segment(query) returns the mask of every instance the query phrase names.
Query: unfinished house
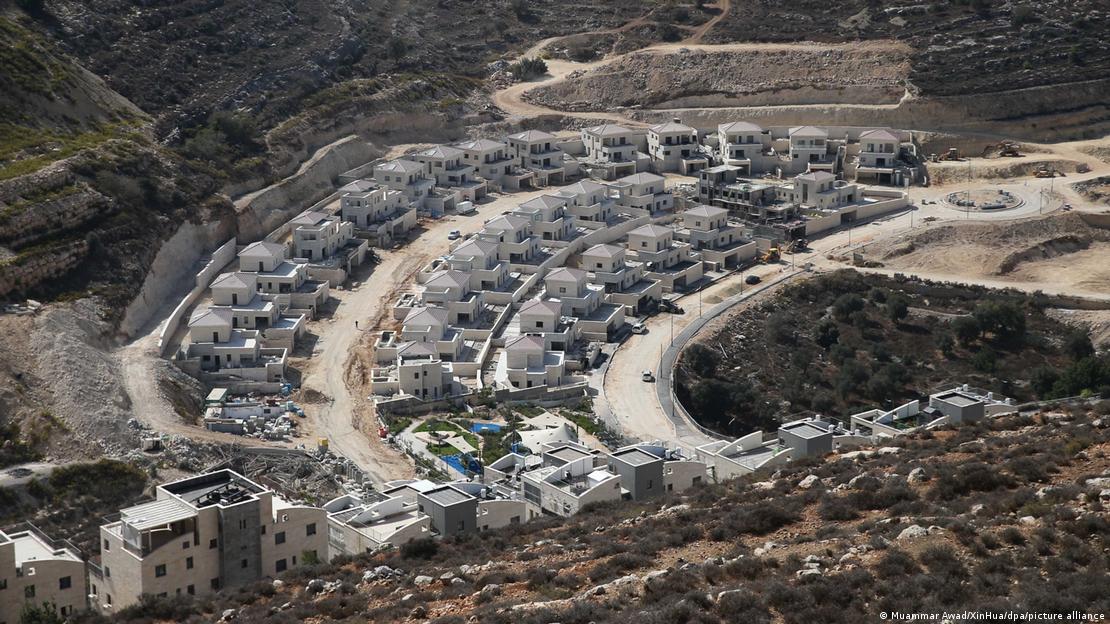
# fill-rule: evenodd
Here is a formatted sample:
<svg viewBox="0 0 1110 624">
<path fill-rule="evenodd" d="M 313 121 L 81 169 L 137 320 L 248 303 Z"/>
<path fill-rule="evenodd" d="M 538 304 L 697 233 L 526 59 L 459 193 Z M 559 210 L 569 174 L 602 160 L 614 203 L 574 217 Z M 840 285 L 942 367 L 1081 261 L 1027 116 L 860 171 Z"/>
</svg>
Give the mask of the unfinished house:
<svg viewBox="0 0 1110 624">
<path fill-rule="evenodd" d="M 783 200 L 811 209 L 828 210 L 844 207 L 860 200 L 861 194 L 857 185 L 837 179 L 833 174 L 822 171 L 814 171 L 793 177 L 793 186 L 780 188 L 780 195 Z"/>
<path fill-rule="evenodd" d="M 839 173 L 841 166 L 841 154 L 835 145 L 829 141 L 829 134 L 827 130 L 812 126 L 802 126 L 789 129 L 789 162 L 783 169 L 792 173 L 813 172 L 820 171 L 835 175 Z"/>
<path fill-rule="evenodd" d="M 664 292 L 680 291 L 702 279 L 703 275 L 703 268 L 700 256 L 693 250 L 691 244 L 675 240 L 675 232 L 673 228 L 652 224 L 647 224 L 629 232 L 627 248 L 637 262 L 644 263 L 646 270 L 645 276 L 649 279 L 657 280 L 661 283 Z"/>
<path fill-rule="evenodd" d="M 606 470 L 607 458 L 603 455 L 589 450 L 581 446 L 570 443 L 547 448 L 541 453 L 542 465 L 519 473 L 519 486 L 526 501 L 540 508 L 543 513 L 565 517 L 573 515 L 588 503 L 618 500 L 622 497 L 620 476 Z"/>
<path fill-rule="evenodd" d="M 411 397 L 423 401 L 435 401 L 457 394 L 460 386 L 454 373 L 453 363 L 442 361 L 434 344 L 419 342 L 402 342 L 394 345 L 390 332 L 384 332 L 378 343 L 381 350 L 390 352 L 394 357 L 386 358 L 382 355 L 377 355 L 379 363 L 385 362 L 389 366 L 373 369 L 371 375 L 371 390 L 376 397 L 397 398 Z"/>
<path fill-rule="evenodd" d="M 901 149 L 901 140 L 888 129 L 873 129 L 861 133 L 859 137 L 858 155 L 856 161 L 855 172 L 857 180 L 866 179 L 881 184 L 895 184 L 895 174 Z"/>
<path fill-rule="evenodd" d="M 21 614 L 25 605 L 42 606 L 51 605 L 64 620 L 86 608 L 88 592 L 85 563 L 80 551 L 67 541 L 52 539 L 33 525 L 25 524 L 0 532 L 0 623 L 16 624 L 21 621 Z"/>
<path fill-rule="evenodd" d="M 674 231 L 675 239 L 688 244 L 700 255 L 703 262 L 717 270 L 737 267 L 742 263 L 755 257 L 757 252 L 756 243 L 744 237 L 741 227 L 731 224 L 728 219 L 729 213 L 727 209 L 706 205 L 700 205 L 682 213 L 682 227 Z"/>
<path fill-rule="evenodd" d="M 328 560 L 327 517 L 323 509 L 289 503 L 268 489 L 232 471 L 221 470 L 158 486 L 155 501 L 123 509 L 119 520 L 100 527 L 101 552 L 98 564 L 90 564 L 90 588 L 97 610 L 108 615 L 137 602 L 144 593 L 159 597 L 178 595 L 204 595 L 223 589 L 240 587 L 300 565 Z"/>
<path fill-rule="evenodd" d="M 330 557 L 341 555 L 356 555 L 389 547 L 398 547 L 410 541 L 432 536 L 431 519 L 428 515 L 420 512 L 416 504 L 397 494 L 392 495 L 376 491 L 369 491 L 364 493 L 342 495 L 326 503 L 323 508 L 327 514 L 328 530 L 328 544 Z"/>
<path fill-rule="evenodd" d="M 698 200 L 702 204 L 724 208 L 743 219 L 758 222 L 781 220 L 782 215 L 774 212 L 779 203 L 778 185 L 740 178 L 741 168 L 729 165 L 720 165 L 699 171 L 698 192 Z"/>
<path fill-rule="evenodd" d="M 549 133 L 537 130 L 529 130 L 506 137 L 508 153 L 515 166 L 532 174 L 530 185 L 525 178 L 521 180 L 519 186 L 546 186 L 564 183 L 569 175 L 564 164 L 564 152 L 556 144 L 557 138 Z"/>
<path fill-rule="evenodd" d="M 499 190 L 518 190 L 529 187 L 534 174 L 519 167 L 517 160 L 512 157 L 508 146 L 504 143 L 487 139 L 475 139 L 454 145 L 463 152 L 462 163 L 474 166 L 476 175 L 486 182 L 488 188 Z"/>
<path fill-rule="evenodd" d="M 432 529 L 440 536 L 445 537 L 477 532 L 478 499 L 466 492 L 455 487 L 451 484 L 445 484 L 416 494 L 418 511 L 430 516 Z"/>
<path fill-rule="evenodd" d="M 574 216 L 576 220 L 590 226 L 600 227 L 610 221 L 614 215 L 615 200 L 610 194 L 610 188 L 591 180 L 582 180 L 573 184 L 561 187 L 554 192 L 555 196 L 567 200 L 567 210 Z"/>
<path fill-rule="evenodd" d="M 850 416 L 850 426 L 861 433 L 875 438 L 900 436 L 920 430 L 977 421 L 983 418 L 1012 413 L 1018 410 L 1012 399 L 995 395 L 991 392 L 964 385 L 930 395 L 928 402 L 923 408 L 918 400 L 911 401 L 891 410 L 872 409 Z"/>
<path fill-rule="evenodd" d="M 181 364 L 194 367 L 186 370 L 208 373 L 214 379 L 240 380 L 248 382 L 263 382 L 276 383 L 284 379 L 288 351 L 284 348 L 263 348 L 261 331 L 234 328 L 234 311 L 230 307 L 215 308 L 198 308 L 189 319 L 187 341 L 182 348 Z"/>
<path fill-rule="evenodd" d="M 499 259 L 500 243 L 479 238 L 471 238 L 459 245 L 445 259 L 445 263 L 450 269 L 470 274 L 470 290 L 486 292 L 500 291 L 506 288 L 512 280 L 509 263 Z"/>
<path fill-rule="evenodd" d="M 367 180 L 357 180 L 340 188 L 340 214 L 343 220 L 353 224 L 356 230 L 365 233 L 369 244 L 384 248 L 405 237 L 416 224 L 417 220 L 416 210 L 401 191 L 394 190 Z"/>
<path fill-rule="evenodd" d="M 997 396 L 992 392 L 972 387 L 966 384 L 955 388 L 930 395 L 929 400 L 929 407 L 936 410 L 945 416 L 948 424 L 961 424 L 965 422 L 974 422 L 986 417 L 990 417 L 1016 412 L 1013 401 L 1005 397 Z"/>
<path fill-rule="evenodd" d="M 306 211 L 291 220 L 294 259 L 307 261 L 309 278 L 329 281 L 330 286 L 336 286 L 344 282 L 354 269 L 365 261 L 369 245 L 366 240 L 354 236 L 354 224 L 337 216 L 314 211 Z"/>
<path fill-rule="evenodd" d="M 417 152 L 413 157 L 419 162 L 425 165 L 427 174 L 434 178 L 437 189 L 451 195 L 445 202 L 444 208 L 448 209 L 463 201 L 475 202 L 485 197 L 487 191 L 485 181 L 477 177 L 477 166 L 463 157 L 468 155 L 461 149 L 447 145 L 442 145 Z"/>
<path fill-rule="evenodd" d="M 701 150 L 697 130 L 681 123 L 677 119 L 650 127 L 647 133 L 647 153 L 651 160 L 651 169 L 656 172 L 675 172 L 685 175 L 693 175 L 698 171 L 708 166 L 708 158 Z"/>
<path fill-rule="evenodd" d="M 748 122 L 739 121 L 719 124 L 717 134 L 717 143 L 718 157 L 721 164 L 736 168 L 740 175 L 751 175 L 756 172 L 766 170 L 768 161 L 774 158 L 771 137 L 758 125 Z"/>
<path fill-rule="evenodd" d="M 539 238 L 533 235 L 533 223 L 531 219 L 510 214 L 499 216 L 487 222 L 477 235 L 477 239 L 498 244 L 497 258 L 502 261 L 508 261 L 510 265 L 529 263 L 540 253 Z"/>
<path fill-rule="evenodd" d="M 326 303 L 329 295 L 329 282 L 309 278 L 307 263 L 286 260 L 287 248 L 281 244 L 264 241 L 259 241 L 246 246 L 238 255 L 240 272 L 255 273 L 257 280 L 257 288 L 260 293 L 276 295 L 275 300 L 282 308 L 306 309 L 310 311 L 310 316 L 315 315 L 316 311 Z"/>
<path fill-rule="evenodd" d="M 657 215 L 672 210 L 674 206 L 674 198 L 672 193 L 665 188 L 665 178 L 657 174 L 643 172 L 620 178 L 609 184 L 610 193 L 614 196 L 614 202 L 623 211 L 633 214 Z"/>
<path fill-rule="evenodd" d="M 540 336 L 544 339 L 545 351 L 569 351 L 577 338 L 576 318 L 563 315 L 561 301 L 552 299 L 550 300 L 535 299 L 525 302 L 519 309 L 515 326 L 518 335 L 531 335 Z M 506 339 L 512 338 L 507 331 Z M 510 329 L 514 324 L 510 323 Z"/>
<path fill-rule="evenodd" d="M 719 440 L 697 447 L 695 457 L 708 466 L 710 476 L 717 482 L 749 474 L 761 468 L 781 465 L 787 462 L 809 456 L 821 456 L 844 446 L 858 444 L 861 439 L 832 422 L 815 417 L 781 424 L 776 435 L 770 436 L 761 431 L 756 431 L 730 442 Z"/>
<path fill-rule="evenodd" d="M 544 279 L 545 291 L 544 298 L 561 300 L 563 314 L 575 318 L 580 335 L 587 340 L 609 341 L 625 322 L 625 309 L 623 305 L 604 302 L 604 286 L 590 284 L 588 272 L 578 269 L 560 267 L 549 272 Z"/>
<path fill-rule="evenodd" d="M 562 351 L 547 350 L 544 336 L 528 335 L 521 335 L 507 341 L 497 363 L 494 378 L 496 383 L 501 387 L 520 389 L 539 387 L 555 387 L 563 384 L 565 373 L 565 357 Z"/>
<path fill-rule="evenodd" d="M 427 206 L 435 185 L 435 179 L 430 177 L 425 165 L 414 160 L 406 159 L 396 159 L 375 166 L 373 172 L 374 181 L 386 188 L 401 192 L 408 204 L 421 211 L 429 210 Z"/>
<path fill-rule="evenodd" d="M 473 291 L 471 287 L 471 275 L 465 272 L 454 270 L 446 270 L 437 274 L 424 283 L 424 289 L 420 297 L 420 302 L 423 306 L 441 308 L 447 310 L 447 322 L 454 327 L 473 324 L 482 318 L 484 310 L 481 293 Z"/>
<path fill-rule="evenodd" d="M 580 134 L 586 152 L 581 164 L 592 174 L 607 180 L 612 180 L 646 170 L 651 162 L 648 156 L 643 153 L 646 149 L 646 137 L 643 131 L 634 130 L 614 124 L 605 124 L 583 129 Z"/>
<path fill-rule="evenodd" d="M 587 270 L 589 281 L 604 288 L 606 302 L 618 304 L 624 306 L 626 315 L 635 316 L 652 309 L 662 300 L 662 284 L 657 280 L 645 278 L 646 268 L 642 262 L 630 262 L 626 260 L 627 249 L 619 246 L 610 244 L 597 244 L 582 253 L 581 266 Z"/>
<path fill-rule="evenodd" d="M 574 216 L 567 211 L 567 199 L 552 195 L 542 195 L 520 204 L 511 214 L 531 221 L 532 232 L 543 241 L 569 241 L 575 234 Z"/>
<path fill-rule="evenodd" d="M 258 274 L 241 271 L 221 274 L 213 281 L 210 287 L 212 302 L 208 309 L 230 309 L 233 329 L 258 330 L 262 347 L 292 349 L 296 340 L 304 334 L 307 318 L 305 314 L 289 309 L 282 310 L 276 301 L 276 295 L 258 292 Z"/>
</svg>

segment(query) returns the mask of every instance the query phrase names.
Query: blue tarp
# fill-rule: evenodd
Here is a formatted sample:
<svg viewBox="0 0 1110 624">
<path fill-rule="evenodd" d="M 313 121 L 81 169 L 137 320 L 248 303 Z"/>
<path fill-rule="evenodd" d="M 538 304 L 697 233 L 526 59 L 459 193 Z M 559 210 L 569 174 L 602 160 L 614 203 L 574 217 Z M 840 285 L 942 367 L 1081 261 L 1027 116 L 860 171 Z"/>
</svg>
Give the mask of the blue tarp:
<svg viewBox="0 0 1110 624">
<path fill-rule="evenodd" d="M 501 429 L 501 426 L 496 424 L 480 423 L 472 423 L 471 432 L 479 434 L 484 432 L 491 433 L 499 433 Z"/>
<path fill-rule="evenodd" d="M 442 459 L 453 469 L 463 474 L 473 474 L 482 472 L 482 467 L 479 462 L 468 454 L 442 455 Z"/>
</svg>

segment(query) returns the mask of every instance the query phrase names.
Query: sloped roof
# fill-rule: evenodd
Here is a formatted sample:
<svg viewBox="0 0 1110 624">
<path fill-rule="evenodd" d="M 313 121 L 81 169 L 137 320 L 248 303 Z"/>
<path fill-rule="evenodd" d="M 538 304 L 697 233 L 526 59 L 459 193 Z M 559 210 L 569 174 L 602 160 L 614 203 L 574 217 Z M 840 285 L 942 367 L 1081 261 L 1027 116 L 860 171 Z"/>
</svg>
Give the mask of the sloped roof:
<svg viewBox="0 0 1110 624">
<path fill-rule="evenodd" d="M 484 229 L 515 231 L 530 224 L 530 220 L 522 217 L 509 214 L 511 215 L 502 215 L 490 220 L 489 222 L 485 224 Z"/>
<path fill-rule="evenodd" d="M 799 179 L 810 180 L 819 182 L 832 179 L 836 179 L 834 175 L 825 171 L 812 171 L 807 173 L 796 176 Z"/>
<path fill-rule="evenodd" d="M 240 257 L 261 255 L 271 257 L 283 259 L 285 258 L 286 247 L 282 244 L 264 241 L 259 241 L 248 245 L 238 254 Z"/>
<path fill-rule="evenodd" d="M 711 218 L 717 216 L 728 213 L 728 210 L 722 208 L 705 205 L 703 204 L 682 213 L 685 215 L 709 217 Z"/>
<path fill-rule="evenodd" d="M 299 225 L 317 225 L 328 218 L 327 214 L 317 211 L 307 211 L 291 220 L 291 223 Z"/>
<path fill-rule="evenodd" d="M 541 310 L 558 315 L 562 313 L 562 306 L 561 302 L 553 300 L 546 300 L 534 299 L 523 304 L 520 309 L 520 313 L 529 312 L 534 310 L 538 311 Z"/>
<path fill-rule="evenodd" d="M 350 182 L 339 189 L 339 193 L 356 192 L 366 192 L 378 187 L 378 184 L 371 180 L 365 180 L 361 179 Z"/>
<path fill-rule="evenodd" d="M 607 187 L 591 180 L 581 180 L 572 184 L 561 187 L 555 191 L 558 193 L 579 194 L 587 194 L 603 190 Z"/>
<path fill-rule="evenodd" d="M 398 348 L 397 353 L 399 357 L 405 357 L 438 356 L 437 352 L 430 343 L 420 342 L 406 342 Z"/>
<path fill-rule="evenodd" d="M 539 130 L 528 130 L 519 133 L 513 134 L 508 137 L 510 139 L 526 141 L 543 141 L 556 139 L 555 135 Z"/>
<path fill-rule="evenodd" d="M 533 335 L 521 335 L 507 341 L 505 348 L 507 351 L 542 352 L 545 350 L 545 342 L 542 337 Z"/>
<path fill-rule="evenodd" d="M 866 138 L 869 139 L 885 141 L 899 141 L 898 137 L 886 129 L 873 129 L 861 133 L 860 138 L 862 139 Z"/>
<path fill-rule="evenodd" d="M 562 423 L 555 427 L 533 430 L 526 430 L 517 432 L 521 440 L 521 444 L 531 450 L 537 452 L 546 444 L 553 444 L 561 442 L 572 442 L 577 440 L 577 436 L 572 428 L 566 423 Z"/>
<path fill-rule="evenodd" d="M 406 326 L 410 325 L 417 326 L 446 326 L 449 317 L 448 311 L 442 308 L 434 307 L 413 308 L 406 316 L 403 324 Z"/>
<path fill-rule="evenodd" d="M 673 229 L 653 224 L 647 224 L 629 232 L 629 235 L 659 236 L 673 233 Z"/>
<path fill-rule="evenodd" d="M 462 156 L 463 152 L 461 149 L 447 145 L 440 145 L 418 152 L 418 155 L 439 158 L 456 158 Z"/>
<path fill-rule="evenodd" d="M 424 165 L 413 160 L 403 159 L 396 159 L 376 166 L 375 169 L 379 169 L 383 171 L 399 172 L 412 173 L 424 171 Z"/>
<path fill-rule="evenodd" d="M 482 138 L 484 139 L 476 139 L 456 144 L 456 147 L 463 150 L 474 151 L 482 151 L 507 147 L 504 143 Z"/>
<path fill-rule="evenodd" d="M 650 127 L 651 131 L 656 133 L 673 132 L 682 132 L 687 133 L 692 132 L 696 129 L 676 121 L 671 121 L 659 124 Z"/>
<path fill-rule="evenodd" d="M 470 276 L 468 273 L 456 270 L 447 270 L 438 273 L 426 282 L 426 286 L 454 286 L 465 287 L 469 284 Z"/>
<path fill-rule="evenodd" d="M 589 134 L 602 137 L 609 136 L 629 134 L 635 131 L 623 126 L 615 124 L 603 124 L 597 126 L 586 128 L 585 131 Z"/>
<path fill-rule="evenodd" d="M 587 272 L 582 270 L 566 267 L 559 267 L 549 272 L 546 277 L 548 279 L 552 278 L 559 279 L 569 279 L 577 282 L 587 280 Z"/>
<path fill-rule="evenodd" d="M 235 288 L 245 288 L 253 291 L 257 285 L 257 278 L 256 274 L 247 272 L 228 272 L 220 275 L 212 282 L 211 287 L 214 288 L 218 287 Z"/>
<path fill-rule="evenodd" d="M 566 205 L 566 200 L 552 195 L 541 195 L 520 204 L 518 208 L 527 209 L 555 208 Z"/>
<path fill-rule="evenodd" d="M 496 242 L 472 238 L 466 242 L 460 245 L 453 251 L 451 255 L 455 255 L 464 256 L 468 255 L 479 256 L 488 256 L 496 253 L 498 246 Z"/>
<path fill-rule="evenodd" d="M 720 124 L 717 129 L 721 132 L 729 133 L 742 132 L 761 132 L 764 130 L 758 125 L 750 122 L 742 121 L 737 121 Z"/>
<path fill-rule="evenodd" d="M 653 173 L 645 172 L 641 172 L 620 178 L 615 182 L 623 182 L 631 184 L 645 184 L 665 181 L 664 177 Z"/>
<path fill-rule="evenodd" d="M 828 134 L 827 130 L 812 126 L 792 127 L 789 132 L 789 137 L 814 138 L 827 138 Z"/>
<path fill-rule="evenodd" d="M 599 256 L 604 257 L 615 257 L 623 254 L 625 250 L 621 247 L 610 244 L 597 244 L 584 251 L 583 255 Z"/>
<path fill-rule="evenodd" d="M 232 325 L 233 314 L 231 310 L 226 308 L 202 308 L 195 311 L 188 322 L 189 327 L 207 327 Z"/>
</svg>

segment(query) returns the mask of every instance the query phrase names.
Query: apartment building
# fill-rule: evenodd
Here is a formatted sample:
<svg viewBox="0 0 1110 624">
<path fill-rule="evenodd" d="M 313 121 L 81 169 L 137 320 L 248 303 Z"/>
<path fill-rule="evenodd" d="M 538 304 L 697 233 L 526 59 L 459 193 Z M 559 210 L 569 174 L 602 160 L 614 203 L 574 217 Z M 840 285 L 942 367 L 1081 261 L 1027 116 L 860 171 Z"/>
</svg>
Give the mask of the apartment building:
<svg viewBox="0 0 1110 624">
<path fill-rule="evenodd" d="M 665 188 L 665 178 L 656 174 L 645 172 L 619 178 L 608 185 L 611 193 L 615 193 L 614 202 L 619 208 L 631 211 L 642 211 L 649 215 L 653 215 L 671 210 L 674 205 L 673 194 Z"/>
<path fill-rule="evenodd" d="M 262 382 L 277 382 L 283 380 L 287 361 L 287 349 L 278 347 L 267 348 L 262 346 L 262 333 L 258 330 L 238 329 L 234 327 L 235 317 L 234 311 L 228 307 L 209 307 L 196 309 L 188 323 L 187 343 L 182 347 L 182 359 L 193 363 L 198 371 L 234 376 L 241 379 Z"/>
<path fill-rule="evenodd" d="M 557 137 L 549 133 L 537 130 L 529 130 L 507 136 L 506 141 L 509 155 L 514 165 L 532 173 L 534 186 L 546 186 L 564 183 L 568 175 L 564 162 L 564 151 L 557 146 Z"/>
<path fill-rule="evenodd" d="M 680 122 L 677 119 L 650 127 L 647 133 L 647 153 L 650 158 L 653 171 L 660 172 L 676 172 L 686 175 L 691 175 L 708 166 L 708 158 L 701 150 L 697 130 Z"/>
<path fill-rule="evenodd" d="M 53 605 L 63 619 L 87 608 L 87 591 L 85 563 L 79 550 L 67 541 L 53 539 L 32 525 L 24 524 L 0 532 L 0 624 L 18 624 L 25 605 Z"/>
<path fill-rule="evenodd" d="M 601 174 L 602 179 L 611 180 L 636 173 L 647 169 L 650 161 L 646 154 L 641 153 L 646 149 L 646 133 L 614 124 L 604 124 L 581 130 L 581 137 L 585 152 L 584 165 Z"/>
<path fill-rule="evenodd" d="M 703 278 L 703 269 L 701 259 L 688 243 L 675 240 L 675 229 L 654 224 L 648 224 L 628 232 L 627 248 L 637 261 L 646 264 L 646 278 L 660 281 L 664 292 L 679 291 Z"/>
<path fill-rule="evenodd" d="M 520 204 L 511 214 L 531 221 L 531 227 L 534 234 L 544 241 L 566 241 L 572 238 L 575 232 L 574 216 L 568 212 L 567 206 L 568 202 L 566 198 L 550 195 L 542 195 Z"/>
<path fill-rule="evenodd" d="M 287 260 L 288 248 L 282 244 L 265 241 L 259 241 L 246 246 L 238 255 L 240 272 L 247 272 L 256 274 L 258 292 L 277 295 L 275 299 L 280 306 L 307 309 L 313 312 L 324 305 L 329 295 L 329 283 L 325 280 L 310 279 L 308 263 Z"/>
<path fill-rule="evenodd" d="M 258 274 L 238 271 L 221 274 L 210 285 L 211 301 L 210 309 L 225 309 L 231 312 L 233 329 L 259 330 L 261 347 L 292 349 L 296 340 L 304 335 L 307 319 L 305 313 L 281 308 L 275 295 L 258 292 Z"/>
<path fill-rule="evenodd" d="M 158 486 L 155 501 L 124 509 L 119 520 L 100 527 L 101 551 L 98 564 L 90 565 L 90 588 L 97 610 L 108 615 L 138 601 L 141 595 L 203 595 L 222 589 L 234 588 L 280 573 L 295 566 L 328 559 L 327 518 L 324 509 L 289 503 L 260 485 L 231 470 L 221 470 Z"/>
<path fill-rule="evenodd" d="M 590 282 L 603 286 L 606 301 L 626 306 L 626 315 L 636 315 L 658 303 L 662 298 L 662 282 L 645 278 L 646 268 L 642 262 L 628 262 L 626 258 L 627 250 L 620 246 L 609 244 L 598 244 L 583 252 L 581 266 L 587 270 Z"/>
</svg>

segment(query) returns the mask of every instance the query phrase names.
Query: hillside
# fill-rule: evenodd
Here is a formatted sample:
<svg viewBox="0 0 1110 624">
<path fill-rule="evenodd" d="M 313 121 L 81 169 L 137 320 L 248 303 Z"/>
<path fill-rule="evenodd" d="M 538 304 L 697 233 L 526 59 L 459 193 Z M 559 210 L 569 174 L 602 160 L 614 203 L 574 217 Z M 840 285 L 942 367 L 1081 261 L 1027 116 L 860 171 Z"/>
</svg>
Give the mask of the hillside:
<svg viewBox="0 0 1110 624">
<path fill-rule="evenodd" d="M 799 624 L 879 621 L 879 613 L 954 610 L 1106 613 L 1110 533 L 1105 504 L 1110 477 L 1110 405 L 1103 403 L 1091 412 L 1084 408 L 1015 417 L 901 438 L 886 447 L 809 460 L 722 484 L 695 487 L 684 495 L 649 502 L 603 505 L 566 519 L 547 518 L 508 529 L 437 542 L 413 542 L 403 548 L 290 571 L 276 580 L 198 600 L 185 596 L 157 599 L 120 611 L 115 621 L 125 623 L 158 621 L 207 622 L 430 622 L 434 624 L 509 624 L 635 622 L 645 624 L 741 622 Z"/>
</svg>

